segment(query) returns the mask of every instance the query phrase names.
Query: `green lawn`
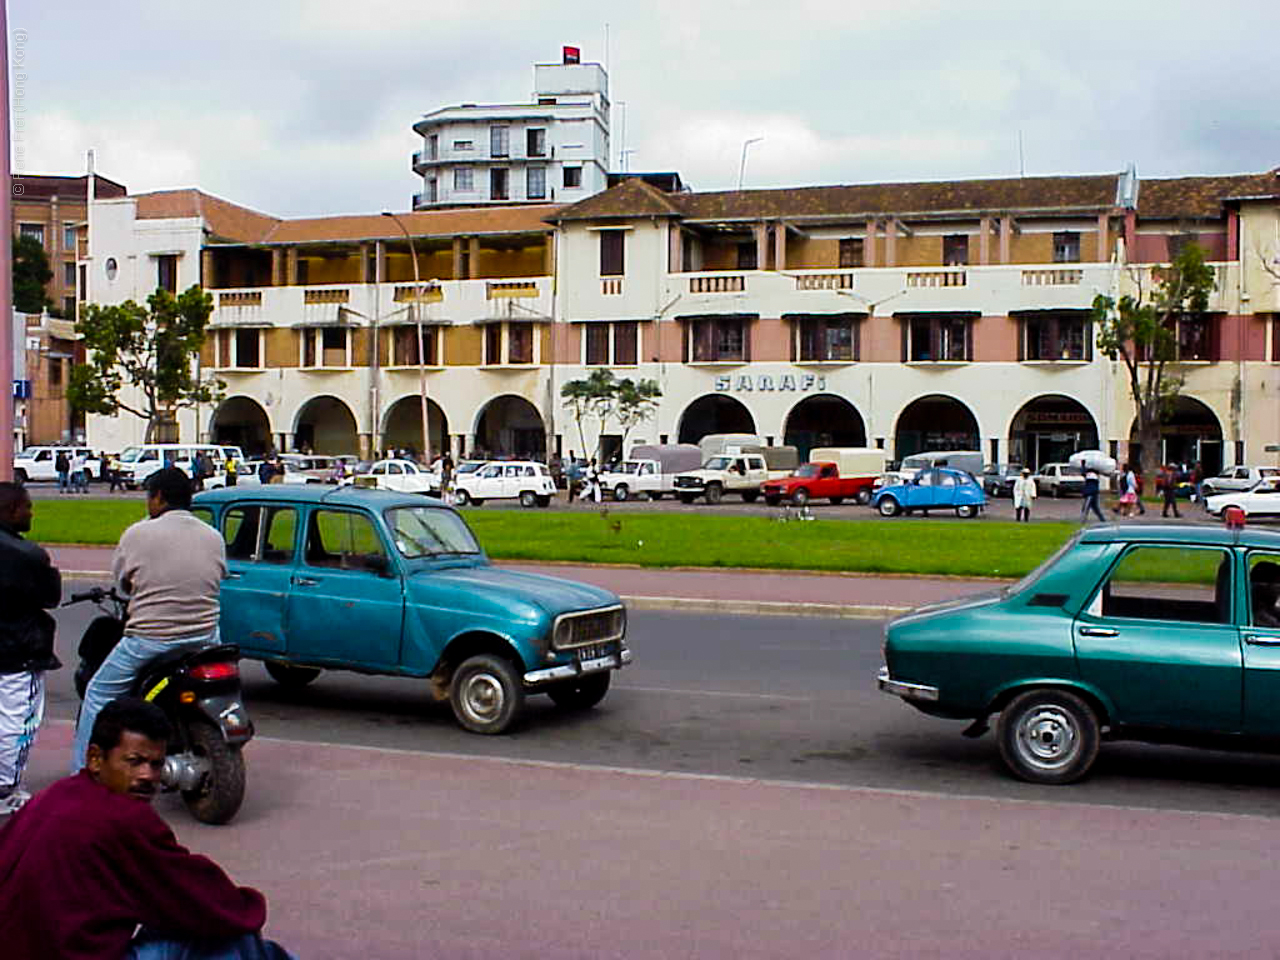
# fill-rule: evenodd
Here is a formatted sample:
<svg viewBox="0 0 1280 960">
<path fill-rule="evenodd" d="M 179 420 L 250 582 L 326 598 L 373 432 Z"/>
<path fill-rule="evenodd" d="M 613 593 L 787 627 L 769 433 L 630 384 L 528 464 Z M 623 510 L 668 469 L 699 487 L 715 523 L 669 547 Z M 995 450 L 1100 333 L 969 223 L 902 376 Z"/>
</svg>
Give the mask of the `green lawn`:
<svg viewBox="0 0 1280 960">
<path fill-rule="evenodd" d="M 785 524 L 771 518 L 655 513 L 640 514 L 522 511 L 470 510 L 462 511 L 488 553 L 496 559 L 634 564 L 657 567 L 720 567 L 1008 577 L 1018 577 L 1032 569 L 1078 528 L 1077 524 L 1050 522 L 1025 524 L 988 520 L 964 521 L 921 518 L 793 521 Z M 32 537 L 46 543 L 115 544 L 124 528 L 146 512 L 139 501 L 77 499 L 36 501 Z"/>
</svg>

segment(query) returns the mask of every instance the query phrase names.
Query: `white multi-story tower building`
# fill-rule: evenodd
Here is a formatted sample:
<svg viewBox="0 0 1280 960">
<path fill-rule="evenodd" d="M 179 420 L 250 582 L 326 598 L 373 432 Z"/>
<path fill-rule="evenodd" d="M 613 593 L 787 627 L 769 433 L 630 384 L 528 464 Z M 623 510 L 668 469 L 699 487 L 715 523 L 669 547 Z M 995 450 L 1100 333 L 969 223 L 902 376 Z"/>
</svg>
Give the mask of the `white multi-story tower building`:
<svg viewBox="0 0 1280 960">
<path fill-rule="evenodd" d="M 421 210 L 449 206 L 578 201 L 606 189 L 610 151 L 608 77 L 600 63 L 579 63 L 577 48 L 565 47 L 562 63 L 534 65 L 535 90 L 532 103 L 448 106 L 426 114 L 413 127 L 423 137 L 423 148 L 412 155 L 413 171 L 422 177 L 424 189 L 413 197 L 413 208 Z"/>
</svg>

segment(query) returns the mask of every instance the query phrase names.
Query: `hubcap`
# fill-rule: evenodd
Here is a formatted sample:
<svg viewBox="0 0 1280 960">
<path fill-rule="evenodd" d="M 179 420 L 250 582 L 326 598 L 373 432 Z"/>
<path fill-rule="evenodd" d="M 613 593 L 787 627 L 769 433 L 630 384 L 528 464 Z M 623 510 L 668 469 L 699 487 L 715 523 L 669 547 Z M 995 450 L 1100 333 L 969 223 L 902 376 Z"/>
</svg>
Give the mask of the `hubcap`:
<svg viewBox="0 0 1280 960">
<path fill-rule="evenodd" d="M 1072 761 L 1077 751 L 1078 732 L 1071 717 L 1059 708 L 1051 706 L 1042 706 L 1028 712 L 1019 723 L 1016 737 L 1018 748 L 1024 762 L 1039 769 L 1053 770 L 1063 767 Z"/>
<path fill-rule="evenodd" d="M 462 705 L 466 713 L 474 720 L 480 722 L 492 722 L 501 714 L 505 700 L 505 692 L 500 681 L 491 674 L 480 673 L 468 678 L 463 690 Z"/>
</svg>

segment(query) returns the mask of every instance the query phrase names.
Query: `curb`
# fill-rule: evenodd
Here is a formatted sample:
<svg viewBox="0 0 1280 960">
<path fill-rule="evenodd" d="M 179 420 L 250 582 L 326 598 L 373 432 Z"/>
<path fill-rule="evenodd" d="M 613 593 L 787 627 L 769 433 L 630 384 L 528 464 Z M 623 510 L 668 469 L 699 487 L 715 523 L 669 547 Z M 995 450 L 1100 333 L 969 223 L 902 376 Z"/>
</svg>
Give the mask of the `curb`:
<svg viewBox="0 0 1280 960">
<path fill-rule="evenodd" d="M 686 613 L 706 613 L 754 616 L 797 616 L 844 619 L 886 619 L 908 612 L 912 607 L 881 605 L 836 604 L 673 597 L 625 596 L 620 598 L 629 610 Z M 110 579 L 108 571 L 85 571 L 63 570 L 61 575 L 68 580 L 97 580 Z"/>
</svg>

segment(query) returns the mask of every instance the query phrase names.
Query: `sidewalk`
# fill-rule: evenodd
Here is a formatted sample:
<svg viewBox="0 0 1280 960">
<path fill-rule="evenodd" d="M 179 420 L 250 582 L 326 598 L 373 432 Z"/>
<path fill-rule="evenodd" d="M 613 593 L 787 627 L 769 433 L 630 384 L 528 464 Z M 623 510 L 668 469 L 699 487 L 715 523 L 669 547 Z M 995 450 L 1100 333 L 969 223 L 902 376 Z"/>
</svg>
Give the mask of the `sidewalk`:
<svg viewBox="0 0 1280 960">
<path fill-rule="evenodd" d="M 638 609 L 754 615 L 773 614 L 868 618 L 878 619 L 895 615 L 922 604 L 938 602 L 992 589 L 999 581 L 968 579 L 894 577 L 856 574 L 622 567 L 575 564 L 540 564 L 501 562 L 503 567 L 582 581 L 611 590 L 621 596 L 631 608 Z M 111 548 L 48 546 L 54 562 L 63 572 L 64 578 L 101 576 L 109 572 Z"/>
</svg>

